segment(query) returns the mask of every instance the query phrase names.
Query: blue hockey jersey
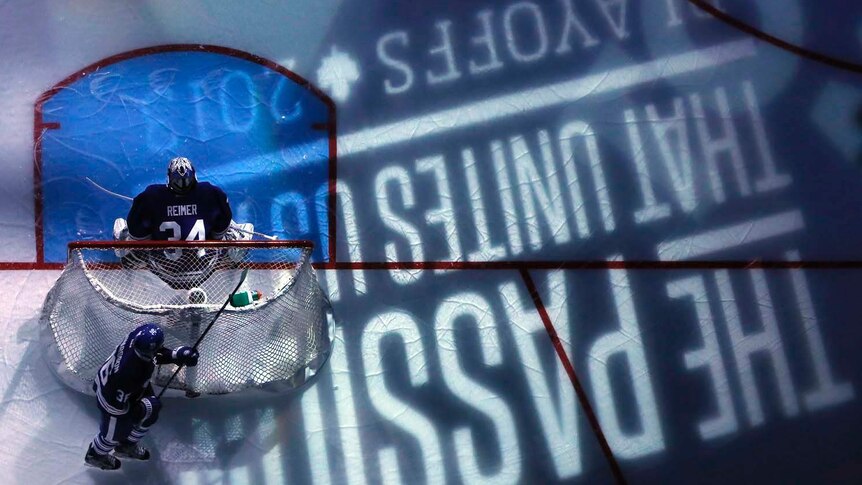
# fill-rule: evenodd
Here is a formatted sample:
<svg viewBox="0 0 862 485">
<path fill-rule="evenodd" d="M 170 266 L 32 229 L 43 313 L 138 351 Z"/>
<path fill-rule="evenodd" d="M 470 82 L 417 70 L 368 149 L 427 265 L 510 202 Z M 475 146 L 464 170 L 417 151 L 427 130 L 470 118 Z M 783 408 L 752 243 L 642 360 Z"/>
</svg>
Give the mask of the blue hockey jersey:
<svg viewBox="0 0 862 485">
<path fill-rule="evenodd" d="M 199 182 L 188 194 L 180 195 L 173 192 L 164 184 L 155 184 L 149 186 L 135 198 L 127 218 L 129 233 L 132 239 L 175 240 L 204 240 L 219 239 L 229 227 L 232 218 L 232 214 L 226 194 L 219 188 L 207 182 Z"/>
<path fill-rule="evenodd" d="M 100 406 L 108 413 L 114 415 L 124 415 L 129 411 L 130 405 L 142 397 L 144 392 L 150 388 L 150 381 L 157 365 L 176 363 L 171 350 L 163 347 L 157 351 L 154 358 L 146 359 L 135 353 L 133 346 L 134 338 L 140 327 L 129 333 L 125 340 L 115 348 L 114 352 L 109 356 L 98 372 L 93 386 Z"/>
</svg>

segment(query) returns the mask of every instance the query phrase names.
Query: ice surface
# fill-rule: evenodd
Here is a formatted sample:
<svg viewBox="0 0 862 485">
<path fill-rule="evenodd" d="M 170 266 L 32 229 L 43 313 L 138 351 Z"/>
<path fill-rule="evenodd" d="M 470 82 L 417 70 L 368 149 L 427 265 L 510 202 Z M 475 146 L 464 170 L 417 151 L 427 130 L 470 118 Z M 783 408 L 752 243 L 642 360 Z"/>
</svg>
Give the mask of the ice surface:
<svg viewBox="0 0 862 485">
<path fill-rule="evenodd" d="M 0 3 L 0 221 L 3 231 L 0 253 L 0 471 L 3 483 L 613 483 L 621 477 L 635 483 L 859 482 L 862 421 L 859 313 L 862 187 L 860 183 L 860 6 L 831 1 L 711 2 L 742 22 L 829 59 L 815 62 L 703 14 L 684 0 L 539 0 L 487 2 L 297 2 L 41 1 Z M 339 320 L 334 354 L 314 385 L 292 396 L 167 400 L 160 420 L 146 439 L 155 456 L 151 463 L 127 463 L 115 474 L 83 467 L 83 455 L 99 424 L 95 400 L 63 387 L 46 366 L 39 342 L 39 311 L 56 276 L 67 238 L 105 238 L 126 203 L 82 181 L 85 176 L 124 196 L 162 180 L 165 162 L 174 154 L 191 155 L 202 176 L 226 187 L 238 221 L 318 243 L 319 276 Z M 63 87 L 41 105 L 39 96 L 59 84 Z"/>
</svg>

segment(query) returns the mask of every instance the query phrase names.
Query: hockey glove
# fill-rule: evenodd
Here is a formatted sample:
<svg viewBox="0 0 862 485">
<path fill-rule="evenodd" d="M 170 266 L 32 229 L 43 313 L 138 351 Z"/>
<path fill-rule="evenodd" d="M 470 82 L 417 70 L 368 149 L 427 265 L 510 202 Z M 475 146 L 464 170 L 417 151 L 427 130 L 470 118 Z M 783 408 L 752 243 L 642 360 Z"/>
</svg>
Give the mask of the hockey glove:
<svg viewBox="0 0 862 485">
<path fill-rule="evenodd" d="M 192 367 L 196 366 L 198 362 L 199 354 L 197 350 L 191 347 L 185 346 L 181 346 L 174 350 L 172 357 L 176 363 L 188 367 Z"/>
<path fill-rule="evenodd" d="M 131 416 L 135 422 L 142 423 L 143 426 L 148 427 L 154 423 L 158 418 L 161 407 L 161 401 L 155 396 L 149 396 L 141 399 L 134 404 L 131 409 Z"/>
</svg>

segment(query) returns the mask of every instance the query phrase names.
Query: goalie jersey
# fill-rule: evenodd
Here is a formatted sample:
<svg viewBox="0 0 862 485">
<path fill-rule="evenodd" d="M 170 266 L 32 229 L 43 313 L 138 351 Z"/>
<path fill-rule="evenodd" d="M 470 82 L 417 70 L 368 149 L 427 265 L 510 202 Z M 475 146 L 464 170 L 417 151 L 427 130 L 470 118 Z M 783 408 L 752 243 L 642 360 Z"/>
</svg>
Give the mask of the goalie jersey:
<svg viewBox="0 0 862 485">
<path fill-rule="evenodd" d="M 118 416 L 126 414 L 129 410 L 130 404 L 135 402 L 142 397 L 145 391 L 152 393 L 150 384 L 156 365 L 175 363 L 172 351 L 164 347 L 160 348 L 152 359 L 145 359 L 135 353 L 133 345 L 135 335 L 139 332 L 139 328 L 135 328 L 107 359 L 98 372 L 93 385 L 99 405 L 110 414 Z"/>
<path fill-rule="evenodd" d="M 132 239 L 175 240 L 205 240 L 220 239 L 230 226 L 232 215 L 226 194 L 219 188 L 207 182 L 198 182 L 190 192 L 184 195 L 176 194 L 163 184 L 154 184 L 149 186 L 135 198 L 127 218 L 129 233 Z"/>
</svg>

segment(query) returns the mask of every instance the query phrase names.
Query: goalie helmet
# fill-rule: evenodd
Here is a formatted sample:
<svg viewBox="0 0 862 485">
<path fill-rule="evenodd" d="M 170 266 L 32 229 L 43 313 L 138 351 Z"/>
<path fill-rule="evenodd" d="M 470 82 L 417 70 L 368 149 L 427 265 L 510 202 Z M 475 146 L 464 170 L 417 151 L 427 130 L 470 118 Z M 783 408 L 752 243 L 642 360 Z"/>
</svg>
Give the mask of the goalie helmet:
<svg viewBox="0 0 862 485">
<path fill-rule="evenodd" d="M 156 324 L 152 323 L 141 326 L 135 336 L 133 342 L 133 347 L 138 354 L 146 358 L 152 358 L 155 354 L 162 346 L 164 342 L 164 335 L 162 329 Z"/>
<path fill-rule="evenodd" d="M 185 195 L 194 188 L 197 182 L 196 175 L 194 167 L 189 159 L 184 157 L 177 157 L 170 160 L 167 171 L 167 185 L 171 191 L 179 195 Z"/>
</svg>

